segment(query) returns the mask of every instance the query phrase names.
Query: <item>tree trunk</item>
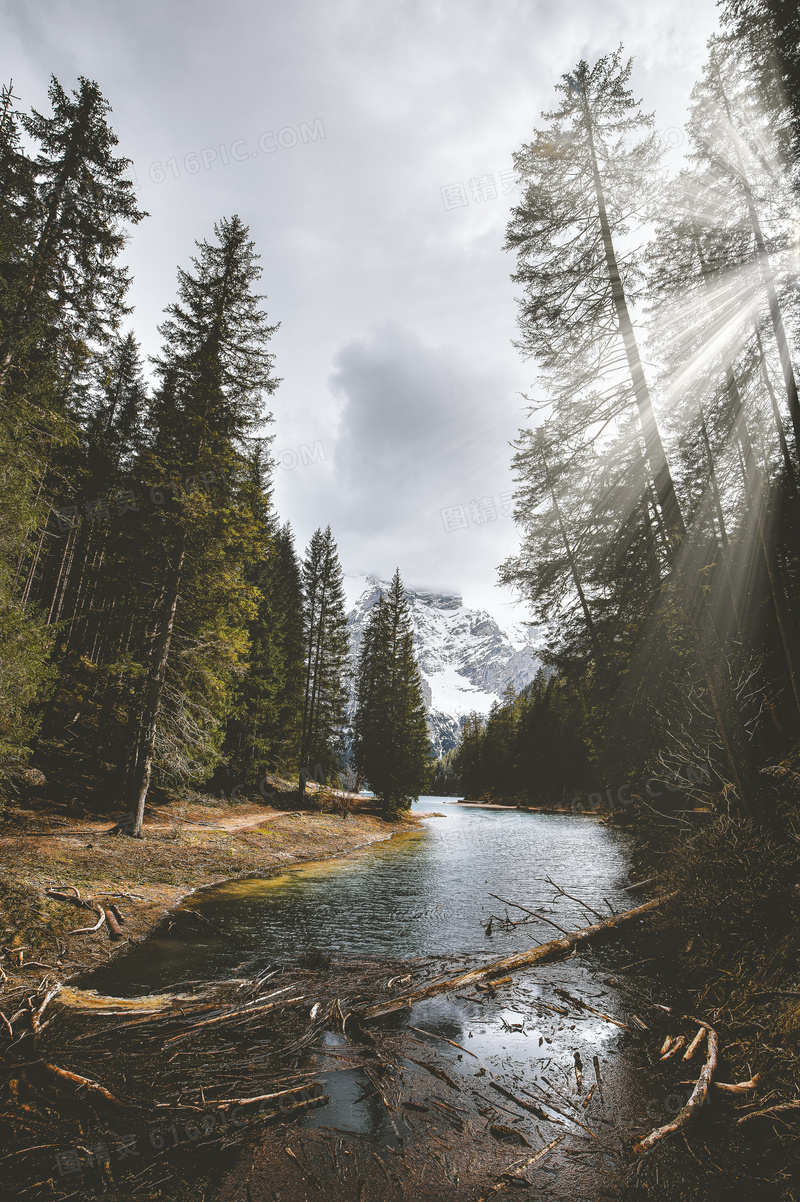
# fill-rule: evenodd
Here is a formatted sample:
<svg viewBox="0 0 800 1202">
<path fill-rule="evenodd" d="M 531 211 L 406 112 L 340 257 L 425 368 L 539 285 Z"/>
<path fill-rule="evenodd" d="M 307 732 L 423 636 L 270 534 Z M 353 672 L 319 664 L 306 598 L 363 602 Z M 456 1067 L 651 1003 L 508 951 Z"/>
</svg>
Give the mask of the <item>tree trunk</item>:
<svg viewBox="0 0 800 1202">
<path fill-rule="evenodd" d="M 756 328 L 755 335 L 758 348 L 761 373 L 769 398 L 780 445 L 785 471 L 795 500 L 800 500 L 800 489 L 795 468 L 792 462 L 785 434 L 783 422 L 768 369 L 762 341 L 759 333 Z"/>
<path fill-rule="evenodd" d="M 625 350 L 645 444 L 645 453 L 651 472 L 658 500 L 671 541 L 676 545 L 683 537 L 686 530 L 654 412 L 651 397 L 644 372 L 620 274 L 608 218 L 603 187 L 596 154 L 592 119 L 586 99 L 582 91 L 585 117 L 602 240 L 614 305 Z"/>
<path fill-rule="evenodd" d="M 614 915 L 588 927 L 528 950 L 493 961 L 479 968 L 450 977 L 434 981 L 402 996 L 372 1005 L 355 1005 L 350 1013 L 360 1021 L 367 1021 L 401 1009 L 409 1009 L 415 1002 L 438 994 L 468 987 L 479 981 L 501 976 L 530 965 L 564 958 L 577 948 L 610 937 L 617 929 L 651 913 L 679 897 L 677 891 L 652 900 L 621 914 Z"/>
<path fill-rule="evenodd" d="M 579 598 L 591 643 L 595 654 L 596 661 L 599 663 L 602 657 L 600 645 L 582 585 L 569 539 L 563 521 L 555 490 L 551 478 L 549 468 L 545 454 L 543 439 L 540 438 L 539 447 L 545 472 L 547 485 L 551 495 L 558 524 L 576 590 Z"/>
<path fill-rule="evenodd" d="M 186 532 L 181 533 L 175 564 L 170 573 L 165 591 L 165 600 L 144 692 L 143 708 L 139 718 L 137 741 L 127 789 L 127 801 L 136 817 L 130 834 L 141 839 L 145 804 L 150 782 L 158 716 L 164 686 L 166 669 L 179 597 L 179 588 L 186 549 Z"/>
</svg>

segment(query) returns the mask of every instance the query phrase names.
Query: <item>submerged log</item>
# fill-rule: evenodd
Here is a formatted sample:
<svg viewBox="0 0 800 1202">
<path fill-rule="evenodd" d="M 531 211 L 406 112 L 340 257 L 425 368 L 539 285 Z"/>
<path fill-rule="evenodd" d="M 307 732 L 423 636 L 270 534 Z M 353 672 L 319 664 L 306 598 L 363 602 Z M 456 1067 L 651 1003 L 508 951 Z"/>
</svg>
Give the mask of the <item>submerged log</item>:
<svg viewBox="0 0 800 1202">
<path fill-rule="evenodd" d="M 386 1002 L 370 1005 L 356 1005 L 350 1013 L 359 1021 L 368 1021 L 411 1006 L 417 1001 L 439 993 L 448 992 L 540 962 L 564 958 L 579 947 L 611 936 L 621 927 L 661 907 L 678 896 L 677 891 L 655 899 L 624 913 L 612 916 L 600 922 L 520 953 L 497 960 L 471 971 L 437 981 Z"/>
</svg>

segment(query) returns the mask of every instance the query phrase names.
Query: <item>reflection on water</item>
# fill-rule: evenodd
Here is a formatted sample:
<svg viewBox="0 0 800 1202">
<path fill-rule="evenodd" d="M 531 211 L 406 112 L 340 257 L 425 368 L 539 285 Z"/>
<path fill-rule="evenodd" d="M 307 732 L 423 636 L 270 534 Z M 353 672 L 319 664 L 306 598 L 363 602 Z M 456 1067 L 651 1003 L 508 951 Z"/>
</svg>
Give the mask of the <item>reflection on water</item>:
<svg viewBox="0 0 800 1202">
<path fill-rule="evenodd" d="M 351 956 L 495 958 L 545 941 L 559 933 L 542 920 L 486 934 L 488 916 L 505 914 L 505 900 L 543 910 L 557 926 L 573 930 L 594 920 L 575 900 L 555 895 L 545 876 L 601 913 L 630 908 L 630 894 L 626 893 L 628 836 L 587 817 L 461 808 L 447 798 L 422 798 L 415 808 L 440 814 L 425 819 L 423 828 L 337 859 L 290 868 L 267 880 L 235 880 L 193 896 L 173 917 L 172 925 L 91 977 L 90 985 L 110 994 L 136 994 L 191 980 L 228 977 L 244 964 L 250 972 L 276 962 L 288 963 L 312 949 Z M 662 1114 L 645 1095 L 650 1072 L 644 1054 L 652 1033 L 639 1020 L 649 1013 L 645 985 L 614 974 L 630 957 L 623 934 L 612 945 L 524 972 L 491 993 L 474 990 L 429 998 L 387 1021 L 404 1027 L 403 1087 L 428 1101 L 443 1087 L 419 1065 L 436 1062 L 463 1090 L 447 1095 L 513 1125 L 537 1147 L 561 1133 L 566 1139 L 536 1171 L 537 1197 L 567 1199 L 617 1197 L 629 1165 L 634 1132 L 641 1132 L 642 1114 L 665 1122 L 686 1099 L 679 1098 Z M 387 1112 L 363 1069 L 348 1067 L 348 1040 L 328 1030 L 321 1046 L 307 1052 L 305 1068 L 318 1074 L 330 1101 L 298 1121 L 305 1127 L 323 1126 L 391 1146 L 414 1137 L 415 1123 L 409 1112 Z M 542 1121 L 493 1090 L 493 1082 L 548 1109 Z M 586 1077 L 581 1091 L 576 1078 L 576 1054 Z"/>
<path fill-rule="evenodd" d="M 414 805 L 417 811 L 435 811 L 443 816 L 425 819 L 423 831 L 404 834 L 338 859 L 295 867 L 266 880 L 236 880 L 193 895 L 175 915 L 173 925 L 92 978 L 100 990 L 126 994 L 151 991 L 183 980 L 225 977 L 247 960 L 288 962 L 312 948 L 352 955 L 407 957 L 456 953 L 506 954 L 557 935 L 555 928 L 541 922 L 487 935 L 483 927 L 492 913 L 502 916 L 506 907 L 490 894 L 541 909 L 563 928 L 574 928 L 590 921 L 578 904 L 563 897 L 551 906 L 552 888 L 541 879 L 547 876 L 600 911 L 628 908 L 631 900 L 622 890 L 626 874 L 626 835 L 588 817 L 533 814 L 460 807 L 450 799 L 427 796 Z M 523 912 L 510 910 L 513 917 L 524 918 Z"/>
</svg>

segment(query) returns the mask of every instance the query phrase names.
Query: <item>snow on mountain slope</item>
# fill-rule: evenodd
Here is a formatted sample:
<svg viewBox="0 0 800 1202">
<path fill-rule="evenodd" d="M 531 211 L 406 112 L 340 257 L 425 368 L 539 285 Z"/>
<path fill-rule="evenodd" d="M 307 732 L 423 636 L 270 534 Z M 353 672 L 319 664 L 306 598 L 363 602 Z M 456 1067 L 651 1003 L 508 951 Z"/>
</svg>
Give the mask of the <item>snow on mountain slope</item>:
<svg viewBox="0 0 800 1202">
<path fill-rule="evenodd" d="M 407 589 L 419 667 L 422 678 L 432 744 L 438 756 L 454 747 L 462 721 L 470 713 L 488 714 L 492 704 L 500 699 L 509 684 L 517 691 L 532 680 L 541 665 L 536 653 L 536 637 L 530 628 L 522 624 L 509 624 L 504 628 L 487 612 L 465 608 L 461 596 Z M 344 580 L 349 616 L 351 647 L 356 658 L 367 616 L 382 591 L 387 592 L 390 584 L 373 576 L 348 575 Z"/>
</svg>

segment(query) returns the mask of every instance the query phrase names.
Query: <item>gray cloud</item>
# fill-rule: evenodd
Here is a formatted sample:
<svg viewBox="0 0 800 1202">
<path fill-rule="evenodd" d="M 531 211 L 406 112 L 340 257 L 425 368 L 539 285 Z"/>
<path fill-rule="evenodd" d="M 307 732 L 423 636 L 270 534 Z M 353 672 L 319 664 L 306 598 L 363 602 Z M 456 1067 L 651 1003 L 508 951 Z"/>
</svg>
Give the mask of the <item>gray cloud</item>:
<svg viewBox="0 0 800 1202">
<path fill-rule="evenodd" d="M 157 323 L 174 293 L 176 271 L 220 215 L 237 212 L 249 223 L 261 254 L 270 316 L 282 323 L 273 345 L 283 383 L 272 401 L 277 450 L 322 442 L 327 458 L 276 473 L 276 501 L 304 545 L 314 528 L 331 520 L 348 570 L 390 572 L 397 563 L 409 583 L 462 590 L 470 603 L 492 605 L 496 564 L 515 548 L 513 523 L 506 517 L 475 525 L 445 533 L 439 510 L 501 493 L 510 482 L 508 445 L 521 419 L 519 392 L 533 377 L 512 348 L 515 314 L 511 259 L 501 251 L 513 194 L 503 194 L 499 176 L 553 97 L 553 83 L 582 56 L 593 58 L 622 42 L 637 59 L 633 83 L 662 128 L 679 128 L 716 16 L 714 0 L 673 0 L 643 6 L 638 0 L 409 0 L 276 3 L 206 0 L 1 0 L 0 77 L 13 80 L 24 105 L 43 108 L 51 70 L 69 87 L 80 73 L 96 79 L 110 101 L 121 152 L 134 158 L 140 202 L 152 215 L 136 229 L 127 252 L 134 278 L 135 329 L 150 354 L 158 349 Z M 439 189 L 462 183 L 469 203 L 447 212 Z M 474 199 L 468 181 L 492 175 L 497 196 Z M 303 141 L 300 127 L 320 120 L 325 135 Z"/>
</svg>

